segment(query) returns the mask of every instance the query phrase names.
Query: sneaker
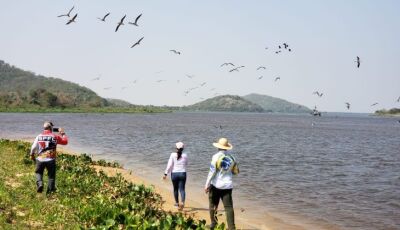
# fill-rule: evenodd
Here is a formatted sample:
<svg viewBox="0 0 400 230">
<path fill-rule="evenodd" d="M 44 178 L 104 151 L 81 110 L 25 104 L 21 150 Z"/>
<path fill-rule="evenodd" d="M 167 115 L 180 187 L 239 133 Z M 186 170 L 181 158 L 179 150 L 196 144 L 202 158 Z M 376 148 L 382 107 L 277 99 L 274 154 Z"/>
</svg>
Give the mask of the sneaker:
<svg viewBox="0 0 400 230">
<path fill-rule="evenodd" d="M 179 204 L 177 202 L 176 204 L 175 202 L 174 207 L 179 208 Z"/>
<path fill-rule="evenodd" d="M 184 206 L 185 206 L 183 202 L 182 204 L 179 205 L 179 209 L 182 210 L 183 210 Z"/>
<path fill-rule="evenodd" d="M 43 185 L 41 185 L 37 187 L 37 193 L 42 193 L 43 191 Z"/>
</svg>

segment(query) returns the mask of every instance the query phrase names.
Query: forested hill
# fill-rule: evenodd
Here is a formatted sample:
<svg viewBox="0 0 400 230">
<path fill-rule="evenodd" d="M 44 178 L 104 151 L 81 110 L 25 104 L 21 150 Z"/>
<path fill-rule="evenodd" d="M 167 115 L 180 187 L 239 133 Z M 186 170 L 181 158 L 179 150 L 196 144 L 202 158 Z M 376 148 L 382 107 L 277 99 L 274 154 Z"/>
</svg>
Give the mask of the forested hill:
<svg viewBox="0 0 400 230">
<path fill-rule="evenodd" d="M 31 72 L 22 70 L 6 63 L 0 60 L 0 105 L 8 107 L 61 107 L 65 108 L 72 107 L 101 107 L 108 104 L 107 100 L 103 99 L 91 90 L 74 83 L 59 79 L 37 75 Z"/>
<path fill-rule="evenodd" d="M 260 105 L 265 111 L 266 112 L 288 113 L 310 113 L 311 111 L 310 109 L 305 106 L 289 102 L 285 100 L 278 98 L 272 97 L 267 95 L 253 94 L 248 94 L 250 95 L 243 96 L 243 98 L 256 104 Z"/>
<path fill-rule="evenodd" d="M 246 100 L 239 96 L 227 95 L 219 96 L 205 100 L 201 102 L 185 107 L 184 108 L 185 110 L 198 111 L 216 111 L 237 112 L 262 112 L 264 111 L 262 107 L 256 104 Z"/>
</svg>

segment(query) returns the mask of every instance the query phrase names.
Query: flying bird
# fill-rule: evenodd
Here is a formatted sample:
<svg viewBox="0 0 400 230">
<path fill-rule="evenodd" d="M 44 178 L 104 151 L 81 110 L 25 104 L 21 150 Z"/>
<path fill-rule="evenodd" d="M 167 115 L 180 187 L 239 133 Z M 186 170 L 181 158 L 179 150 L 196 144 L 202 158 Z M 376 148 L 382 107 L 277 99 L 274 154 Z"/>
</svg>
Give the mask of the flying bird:
<svg viewBox="0 0 400 230">
<path fill-rule="evenodd" d="M 285 43 L 283 43 L 285 49 L 287 49 L 289 45 Z"/>
<path fill-rule="evenodd" d="M 65 16 L 70 17 L 70 14 L 74 8 L 74 5 L 69 11 L 67 14 L 63 14 L 56 17 L 61 17 Z"/>
<path fill-rule="evenodd" d="M 181 53 L 178 51 L 174 50 L 170 50 L 170 51 L 175 53 L 176 54 L 180 55 Z"/>
<path fill-rule="evenodd" d="M 347 110 L 348 109 L 350 109 L 350 103 L 346 102 L 345 102 Z"/>
<path fill-rule="evenodd" d="M 239 68 L 237 67 L 235 68 L 234 68 L 230 70 L 229 71 L 229 72 L 238 71 L 239 73 Z"/>
<path fill-rule="evenodd" d="M 288 51 L 291 52 L 291 49 L 289 47 Z"/>
<path fill-rule="evenodd" d="M 257 80 L 261 80 L 263 77 L 263 76 L 261 76 L 257 78 L 259 79 Z"/>
<path fill-rule="evenodd" d="M 312 93 L 315 94 L 320 97 L 324 96 L 323 95 L 323 93 L 318 93 L 320 92 L 316 91 Z"/>
<path fill-rule="evenodd" d="M 97 18 L 100 20 L 104 22 L 105 22 L 106 16 L 107 18 L 110 14 L 111 13 L 107 13 L 107 14 L 102 17 L 104 18 Z"/>
<path fill-rule="evenodd" d="M 126 16 L 125 14 L 125 16 L 121 18 L 120 22 L 118 22 L 118 24 L 115 30 L 115 32 L 117 32 L 120 26 L 125 24 L 123 22 Z"/>
<path fill-rule="evenodd" d="M 232 63 L 224 63 L 219 67 L 222 67 L 226 65 L 227 67 L 227 65 L 236 66 Z"/>
<path fill-rule="evenodd" d="M 397 102 L 400 102 L 400 95 L 399 98 L 398 97 Z"/>
<path fill-rule="evenodd" d="M 144 37 L 141 38 L 135 43 L 131 46 L 131 48 L 136 47 L 134 46 L 139 45 L 141 41 L 142 41 Z"/>
<path fill-rule="evenodd" d="M 199 85 L 202 87 L 207 83 L 205 82 L 204 82 Z"/>
<path fill-rule="evenodd" d="M 360 66 L 360 61 L 361 63 L 360 58 L 359 56 L 355 57 L 357 58 L 355 62 L 357 62 L 357 68 L 361 67 Z"/>
<path fill-rule="evenodd" d="M 187 77 L 191 79 L 195 76 L 194 75 L 190 75 L 186 74 Z"/>
<path fill-rule="evenodd" d="M 379 103 L 375 103 L 371 104 L 371 106 L 379 105 L 377 104 Z"/>
<path fill-rule="evenodd" d="M 138 26 L 137 21 L 138 23 L 139 18 L 143 15 L 141 14 L 139 15 L 138 15 L 133 23 L 131 22 L 127 22 L 132 25 Z"/>
<path fill-rule="evenodd" d="M 282 79 L 280 77 L 276 77 L 275 80 L 276 81 Z"/>
<path fill-rule="evenodd" d="M 76 15 L 65 24 L 67 25 L 71 23 L 76 21 L 75 20 L 78 14 L 74 14 Z"/>
<path fill-rule="evenodd" d="M 257 68 L 257 70 L 264 69 L 266 69 L 266 67 L 262 66 L 261 66 Z"/>
</svg>

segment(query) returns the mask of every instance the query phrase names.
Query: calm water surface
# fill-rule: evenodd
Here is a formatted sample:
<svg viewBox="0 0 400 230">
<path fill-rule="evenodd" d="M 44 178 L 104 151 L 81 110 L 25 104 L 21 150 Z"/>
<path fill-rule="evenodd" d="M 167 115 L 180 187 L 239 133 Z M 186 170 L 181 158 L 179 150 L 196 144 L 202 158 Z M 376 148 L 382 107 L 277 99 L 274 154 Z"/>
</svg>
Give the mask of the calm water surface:
<svg viewBox="0 0 400 230">
<path fill-rule="evenodd" d="M 41 126 L 44 120 L 53 120 L 57 126 L 64 126 L 70 139 L 69 147 L 77 151 L 93 154 L 97 158 L 116 160 L 136 173 L 146 177 L 159 178 L 165 168 L 170 152 L 174 150 L 174 142 L 183 141 L 190 158 L 189 179 L 192 187 L 198 187 L 201 192 L 207 175 L 210 158 L 217 151 L 211 144 L 222 136 L 227 137 L 234 146 L 233 152 L 239 160 L 241 173 L 235 179 L 234 197 L 235 207 L 246 207 L 247 212 L 264 213 L 275 213 L 295 222 L 301 220 L 306 224 L 321 224 L 335 228 L 346 229 L 400 229 L 400 125 L 395 118 L 385 118 L 360 115 L 356 116 L 330 115 L 317 118 L 305 115 L 283 115 L 232 113 L 183 113 L 161 114 L 22 114 L 0 113 L 0 138 L 34 138 L 41 130 Z"/>
</svg>

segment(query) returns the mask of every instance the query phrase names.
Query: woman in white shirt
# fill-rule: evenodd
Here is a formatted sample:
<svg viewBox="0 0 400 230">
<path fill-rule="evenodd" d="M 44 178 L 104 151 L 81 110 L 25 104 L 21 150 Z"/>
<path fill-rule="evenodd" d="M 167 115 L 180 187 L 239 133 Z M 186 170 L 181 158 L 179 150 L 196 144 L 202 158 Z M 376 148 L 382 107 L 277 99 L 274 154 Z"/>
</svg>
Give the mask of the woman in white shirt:
<svg viewBox="0 0 400 230">
<path fill-rule="evenodd" d="M 167 175 L 171 172 L 171 178 L 174 190 L 175 206 L 181 209 L 184 207 L 186 194 L 185 193 L 186 174 L 186 170 L 188 162 L 188 158 L 186 153 L 183 153 L 184 145 L 181 141 L 176 144 L 176 152 L 171 153 L 170 157 L 168 161 L 167 167 L 164 173 L 163 179 L 166 179 Z M 179 196 L 179 192 L 181 196 L 181 203 L 179 203 Z"/>
</svg>

